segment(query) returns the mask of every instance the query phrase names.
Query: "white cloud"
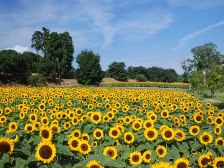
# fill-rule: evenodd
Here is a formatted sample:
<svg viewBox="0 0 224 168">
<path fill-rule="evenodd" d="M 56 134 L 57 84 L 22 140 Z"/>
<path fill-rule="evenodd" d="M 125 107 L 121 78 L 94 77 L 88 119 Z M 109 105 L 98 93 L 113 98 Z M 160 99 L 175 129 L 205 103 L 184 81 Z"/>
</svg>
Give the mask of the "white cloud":
<svg viewBox="0 0 224 168">
<path fill-rule="evenodd" d="M 7 48 L 7 49 L 11 49 L 17 51 L 17 52 L 22 53 L 26 51 L 29 51 L 29 48 L 28 47 L 24 47 L 19 45 L 14 46 L 16 47 L 11 48 Z"/>
<path fill-rule="evenodd" d="M 178 44 L 175 48 L 176 49 L 183 48 L 187 42 L 195 38 L 201 34 L 206 32 L 214 28 L 216 28 L 220 26 L 223 26 L 224 24 L 224 20 L 219 22 L 218 23 L 207 26 L 207 27 L 197 31 L 191 33 L 187 35 L 182 38 L 181 39 Z"/>
</svg>

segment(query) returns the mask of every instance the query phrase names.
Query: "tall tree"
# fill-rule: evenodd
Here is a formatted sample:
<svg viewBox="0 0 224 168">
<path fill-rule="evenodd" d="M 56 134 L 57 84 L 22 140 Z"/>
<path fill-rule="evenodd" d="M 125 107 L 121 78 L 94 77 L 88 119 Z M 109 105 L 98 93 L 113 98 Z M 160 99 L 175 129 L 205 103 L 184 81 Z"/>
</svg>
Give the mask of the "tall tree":
<svg viewBox="0 0 224 168">
<path fill-rule="evenodd" d="M 78 82 L 78 83 L 82 84 L 89 85 L 93 84 L 94 85 L 100 82 L 103 78 L 103 71 L 101 70 L 100 61 L 100 57 L 99 55 L 92 52 L 93 51 L 84 50 L 77 56 L 76 61 L 79 65 L 75 72 L 75 77 Z"/>
</svg>

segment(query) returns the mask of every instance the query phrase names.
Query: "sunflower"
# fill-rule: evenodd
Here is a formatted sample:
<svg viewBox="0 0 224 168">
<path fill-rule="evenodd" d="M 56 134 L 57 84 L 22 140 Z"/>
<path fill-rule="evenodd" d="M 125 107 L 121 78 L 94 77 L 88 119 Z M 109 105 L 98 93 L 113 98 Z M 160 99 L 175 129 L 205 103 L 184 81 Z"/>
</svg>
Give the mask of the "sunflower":
<svg viewBox="0 0 224 168">
<path fill-rule="evenodd" d="M 4 138 L 0 138 L 0 153 L 3 154 L 8 153 L 6 154 L 11 154 L 12 153 L 14 149 L 14 145 L 13 140 L 12 140 L 8 138 L 2 137 Z"/>
<path fill-rule="evenodd" d="M 133 121 L 132 120 L 130 116 L 126 116 L 124 119 L 124 122 L 125 124 L 129 124 Z"/>
<path fill-rule="evenodd" d="M 162 118 L 168 118 L 169 116 L 169 111 L 166 109 L 165 109 L 160 112 L 162 113 L 160 113 Z"/>
<path fill-rule="evenodd" d="M 72 120 L 72 125 L 78 125 L 79 124 L 79 120 L 78 117 L 74 116 L 71 120 Z"/>
<path fill-rule="evenodd" d="M 98 128 L 96 130 L 95 128 L 93 135 L 95 139 L 99 140 L 103 138 L 104 136 L 103 130 Z"/>
<path fill-rule="evenodd" d="M 206 154 L 202 154 L 198 159 L 198 164 L 199 166 L 205 168 L 203 167 L 207 167 L 209 162 L 210 162 L 210 156 Z"/>
<path fill-rule="evenodd" d="M 33 124 L 29 123 L 25 125 L 24 130 L 28 133 L 30 133 L 34 131 L 35 126 Z"/>
<path fill-rule="evenodd" d="M 161 132 L 161 134 L 163 139 L 167 141 L 173 140 L 175 136 L 175 131 L 171 128 L 167 128 L 165 129 Z"/>
<path fill-rule="evenodd" d="M 201 114 L 197 113 L 195 113 L 193 117 L 193 120 L 198 124 L 202 122 L 203 120 L 203 116 Z"/>
<path fill-rule="evenodd" d="M 102 116 L 100 112 L 92 112 L 90 120 L 92 121 L 90 122 L 94 122 L 92 123 L 97 124 L 101 122 L 102 118 Z"/>
<path fill-rule="evenodd" d="M 142 156 L 144 163 L 150 163 L 151 159 L 151 151 L 145 151 Z"/>
<path fill-rule="evenodd" d="M 171 168 L 173 167 L 169 164 L 171 163 L 161 161 L 157 163 L 155 163 L 150 167 L 153 168 Z"/>
<path fill-rule="evenodd" d="M 215 120 L 215 124 L 216 126 L 220 126 L 220 128 L 223 124 L 223 118 L 221 117 L 216 117 Z"/>
<path fill-rule="evenodd" d="M 44 111 L 46 108 L 45 104 L 41 103 L 42 104 L 39 104 L 38 108 L 40 109 L 38 110 Z"/>
<path fill-rule="evenodd" d="M 68 121 L 64 123 L 64 129 L 67 130 L 71 127 L 71 123 Z"/>
<path fill-rule="evenodd" d="M 46 125 L 46 127 L 49 123 L 49 121 L 48 117 L 42 117 L 41 120 L 41 124 Z"/>
<path fill-rule="evenodd" d="M 113 144 L 116 148 L 117 147 L 121 144 L 120 143 L 118 140 L 115 140 L 115 143 Z"/>
<path fill-rule="evenodd" d="M 220 126 L 216 126 L 214 129 L 214 132 L 216 135 L 220 135 L 222 132 L 222 128 Z"/>
<path fill-rule="evenodd" d="M 93 104 L 88 104 L 88 108 L 89 110 L 93 110 L 94 107 Z"/>
<path fill-rule="evenodd" d="M 89 141 L 90 139 L 90 137 L 88 133 L 84 133 L 81 135 L 81 139 L 84 140 Z"/>
<path fill-rule="evenodd" d="M 92 160 L 88 162 L 86 166 L 86 168 L 105 168 L 101 165 L 100 164 L 100 163 L 95 160 Z"/>
<path fill-rule="evenodd" d="M 114 146 L 108 146 L 104 148 L 103 153 L 103 154 L 108 156 L 113 160 L 115 160 L 118 155 L 117 150 Z"/>
<path fill-rule="evenodd" d="M 224 139 L 221 137 L 217 138 L 215 141 L 215 145 L 217 145 L 224 146 Z"/>
<path fill-rule="evenodd" d="M 130 164 L 136 166 L 136 165 L 140 165 L 141 164 L 143 160 L 142 156 L 140 152 L 135 151 L 131 153 L 130 152 L 129 160 Z"/>
<path fill-rule="evenodd" d="M 135 140 L 134 134 L 131 132 L 126 132 L 124 135 L 124 141 L 128 144 L 130 144 L 134 142 Z"/>
<path fill-rule="evenodd" d="M 167 152 L 166 148 L 163 146 L 159 145 L 156 149 L 157 156 L 160 158 L 162 158 L 166 156 Z"/>
<path fill-rule="evenodd" d="M 213 137 L 210 133 L 206 132 L 205 131 L 202 135 L 201 134 L 199 139 L 201 143 L 201 144 L 206 145 L 212 143 L 213 139 Z"/>
<path fill-rule="evenodd" d="M 70 149 L 73 151 L 79 151 L 79 148 L 78 148 L 80 141 L 77 137 L 71 137 L 73 138 L 69 138 L 68 144 Z"/>
<path fill-rule="evenodd" d="M 91 144 L 91 146 L 95 147 L 99 146 L 98 145 L 97 141 L 93 141 Z"/>
<path fill-rule="evenodd" d="M 143 122 L 143 127 L 146 129 L 155 127 L 154 126 L 154 122 L 150 120 L 146 120 Z"/>
<path fill-rule="evenodd" d="M 114 139 L 116 139 L 120 136 L 121 132 L 120 132 L 119 128 L 115 127 L 111 127 L 113 128 L 110 128 L 109 132 L 109 136 Z"/>
<path fill-rule="evenodd" d="M 196 125 L 194 125 L 190 127 L 189 131 L 190 135 L 195 136 L 197 136 L 198 135 L 200 131 L 200 127 Z"/>
<path fill-rule="evenodd" d="M 180 158 L 176 160 L 175 160 L 174 164 L 174 168 L 188 168 L 189 166 L 189 161 L 185 158 Z"/>
<path fill-rule="evenodd" d="M 18 141 L 19 140 L 19 136 L 17 135 L 14 136 L 9 139 L 14 143 Z"/>
<path fill-rule="evenodd" d="M 140 122 L 137 120 L 135 120 L 132 125 L 133 130 L 137 131 L 141 130 L 142 126 L 142 122 Z"/>
<path fill-rule="evenodd" d="M 30 122 L 37 122 L 38 118 L 39 117 L 35 114 L 30 114 L 29 118 Z"/>
<path fill-rule="evenodd" d="M 91 145 L 87 142 L 89 141 L 83 140 L 82 139 L 79 143 L 78 148 L 79 152 L 85 155 L 90 153 L 91 151 Z"/>
<path fill-rule="evenodd" d="M 81 135 L 81 131 L 78 129 L 76 129 L 72 131 L 70 135 L 72 136 L 70 137 L 74 137 L 79 138 Z"/>
<path fill-rule="evenodd" d="M 224 157 L 222 156 L 218 157 L 216 157 L 213 161 L 213 168 L 223 168 L 224 166 Z"/>
<path fill-rule="evenodd" d="M 60 133 L 60 126 L 56 125 L 58 124 L 54 124 L 50 126 L 51 131 L 55 133 Z"/>
<path fill-rule="evenodd" d="M 183 141 L 186 137 L 186 135 L 184 131 L 180 130 L 176 130 L 175 132 L 176 136 L 175 135 L 175 140 L 179 142 Z"/>
<path fill-rule="evenodd" d="M 9 130 L 12 132 L 16 131 L 18 128 L 18 123 L 16 122 L 10 122 L 9 125 Z"/>
<path fill-rule="evenodd" d="M 145 138 L 149 141 L 155 141 L 153 140 L 157 139 L 158 135 L 158 131 L 154 128 L 147 128 L 149 129 L 145 129 L 144 134 Z"/>
<path fill-rule="evenodd" d="M 43 140 L 49 140 L 50 141 L 52 137 L 52 131 L 50 127 L 46 126 L 41 126 L 39 133 Z"/>
<path fill-rule="evenodd" d="M 35 156 L 38 161 L 42 161 L 43 163 L 48 164 L 53 161 L 53 160 L 56 155 L 56 149 L 54 144 L 53 144 L 49 141 L 43 141 L 39 143 L 36 149 L 36 151 Z"/>
<path fill-rule="evenodd" d="M 157 119 L 157 115 L 153 113 L 153 114 L 150 115 L 148 119 L 155 122 Z"/>
</svg>

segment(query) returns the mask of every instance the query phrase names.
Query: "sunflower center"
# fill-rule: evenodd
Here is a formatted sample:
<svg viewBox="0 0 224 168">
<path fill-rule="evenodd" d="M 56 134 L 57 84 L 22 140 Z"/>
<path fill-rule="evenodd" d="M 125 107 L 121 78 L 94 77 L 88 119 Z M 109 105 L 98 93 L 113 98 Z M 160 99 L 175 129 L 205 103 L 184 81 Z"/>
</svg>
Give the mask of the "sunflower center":
<svg viewBox="0 0 224 168">
<path fill-rule="evenodd" d="M 159 149 L 158 151 L 159 155 L 161 155 L 165 152 L 164 151 L 163 149 Z"/>
<path fill-rule="evenodd" d="M 177 168 L 187 168 L 187 164 L 183 162 L 181 162 L 177 164 Z"/>
<path fill-rule="evenodd" d="M 147 135 L 149 138 L 153 138 L 155 134 L 153 131 L 148 131 Z"/>
<path fill-rule="evenodd" d="M 88 146 L 86 144 L 82 144 L 81 147 L 82 152 L 83 151 L 87 151 L 88 150 Z"/>
<path fill-rule="evenodd" d="M 106 153 L 110 156 L 113 157 L 114 155 L 114 151 L 112 150 L 110 150 Z"/>
<path fill-rule="evenodd" d="M 44 159 L 48 159 L 52 156 L 53 152 L 51 147 L 47 145 L 44 145 L 40 148 L 39 153 L 40 157 Z"/>
<path fill-rule="evenodd" d="M 95 121 L 99 120 L 99 116 L 98 115 L 94 115 L 93 118 Z"/>
<path fill-rule="evenodd" d="M 222 122 L 222 121 L 219 117 L 216 121 L 217 124 L 221 124 Z"/>
<path fill-rule="evenodd" d="M 31 116 L 31 120 L 35 121 L 34 120 L 36 119 L 35 116 Z"/>
<path fill-rule="evenodd" d="M 139 157 L 138 155 L 134 155 L 132 158 L 132 159 L 134 162 L 138 162 L 140 158 Z"/>
<path fill-rule="evenodd" d="M 193 128 L 192 131 L 195 135 L 198 131 L 198 129 L 197 128 Z"/>
<path fill-rule="evenodd" d="M 78 145 L 78 141 L 77 140 L 73 140 L 71 144 L 72 146 L 72 147 L 76 148 Z"/>
<path fill-rule="evenodd" d="M 207 164 L 209 160 L 207 158 L 203 158 L 201 161 L 202 166 L 203 165 L 207 165 Z"/>
<path fill-rule="evenodd" d="M 10 127 L 13 129 L 17 128 L 16 127 L 14 124 Z"/>
<path fill-rule="evenodd" d="M 146 159 L 150 159 L 151 157 L 151 155 L 150 154 L 146 154 L 145 157 Z"/>
<path fill-rule="evenodd" d="M 131 141 L 132 140 L 132 136 L 130 135 L 126 135 L 126 139 L 127 141 Z"/>
<path fill-rule="evenodd" d="M 223 145 L 223 140 L 218 140 L 217 143 L 219 145 Z"/>
<path fill-rule="evenodd" d="M 10 150 L 11 148 L 9 143 L 2 141 L 4 142 L 0 142 L 0 153 L 6 153 L 10 152 Z"/>
<path fill-rule="evenodd" d="M 219 161 L 216 163 L 217 167 L 221 167 L 220 168 L 224 166 L 224 161 Z"/>
<path fill-rule="evenodd" d="M 41 134 L 43 138 L 48 139 L 49 137 L 49 131 L 47 130 L 42 130 Z"/>
<path fill-rule="evenodd" d="M 163 116 L 167 116 L 167 112 L 163 112 Z"/>
<path fill-rule="evenodd" d="M 27 129 L 28 131 L 32 131 L 32 126 L 28 126 Z"/>
<path fill-rule="evenodd" d="M 202 117 L 201 116 L 197 116 L 196 119 L 197 121 L 201 121 Z"/>
<path fill-rule="evenodd" d="M 147 124 L 146 122 L 146 126 L 147 128 L 152 126 L 152 125 L 149 121 Z"/>
<path fill-rule="evenodd" d="M 170 131 L 166 131 L 165 133 L 165 137 L 169 138 L 172 137 L 172 132 Z"/>
<path fill-rule="evenodd" d="M 100 132 L 96 132 L 96 137 L 101 137 L 101 133 Z"/>
<path fill-rule="evenodd" d="M 47 119 L 43 119 L 43 124 L 47 124 L 48 120 Z"/>
<path fill-rule="evenodd" d="M 100 168 L 100 166 L 98 165 L 94 165 L 96 164 L 92 165 L 91 164 L 90 168 Z"/>
<path fill-rule="evenodd" d="M 209 136 L 208 135 L 204 135 L 202 138 L 202 139 L 204 142 L 208 142 L 209 140 Z"/>
<path fill-rule="evenodd" d="M 58 132 L 58 128 L 55 126 L 53 127 L 52 128 L 53 133 L 54 132 Z"/>
<path fill-rule="evenodd" d="M 113 136 L 117 136 L 118 134 L 119 133 L 115 130 L 113 130 L 112 133 Z"/>
<path fill-rule="evenodd" d="M 136 129 L 140 128 L 140 124 L 138 123 L 136 123 L 135 126 Z"/>
</svg>

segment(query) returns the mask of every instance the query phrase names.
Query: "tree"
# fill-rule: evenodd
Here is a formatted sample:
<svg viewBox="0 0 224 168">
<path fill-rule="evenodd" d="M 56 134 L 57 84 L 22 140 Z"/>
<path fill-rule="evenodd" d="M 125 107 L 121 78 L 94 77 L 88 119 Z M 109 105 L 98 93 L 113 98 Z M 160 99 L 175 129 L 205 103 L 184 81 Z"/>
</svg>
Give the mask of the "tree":
<svg viewBox="0 0 224 168">
<path fill-rule="evenodd" d="M 195 71 L 191 73 L 189 77 L 189 81 L 191 85 L 191 87 L 193 90 L 197 90 L 198 91 L 198 95 L 205 87 L 205 85 L 203 83 L 203 75 L 202 71 Z"/>
<path fill-rule="evenodd" d="M 156 66 L 148 68 L 148 76 L 147 77 L 149 81 L 159 82 L 163 81 L 162 77 L 164 72 L 164 69 L 159 67 L 154 67 Z"/>
<path fill-rule="evenodd" d="M 77 56 L 76 61 L 79 65 L 75 72 L 75 77 L 78 83 L 87 85 L 91 85 L 91 84 L 95 85 L 99 83 L 103 78 L 103 71 L 101 70 L 100 61 L 100 57 L 99 55 L 92 52 L 93 51 L 83 50 L 85 51 L 81 51 L 81 53 Z"/>
<path fill-rule="evenodd" d="M 74 51 L 74 47 L 73 45 L 72 38 L 69 34 L 68 32 L 61 33 L 59 34 L 56 32 L 50 32 L 50 30 L 44 27 L 43 26 L 42 31 L 35 31 L 35 32 L 32 36 L 32 43 L 31 47 L 35 48 L 37 51 L 37 53 L 40 49 L 44 55 L 44 58 L 46 58 L 46 60 L 50 61 L 55 64 L 55 69 L 54 71 L 56 75 L 56 72 L 59 79 L 68 77 L 73 69 L 72 66 L 72 62 L 74 59 L 73 55 Z"/>
<path fill-rule="evenodd" d="M 37 71 L 37 66 L 36 68 L 37 63 L 41 61 L 42 59 L 42 57 L 32 52 L 28 51 L 22 53 L 22 56 L 25 60 L 27 65 L 28 71 L 28 73 L 36 73 Z"/>
<path fill-rule="evenodd" d="M 161 75 L 162 81 L 163 82 L 174 82 L 178 81 L 178 78 L 179 76 L 174 69 L 164 69 L 162 73 L 163 75 L 162 77 Z"/>
<path fill-rule="evenodd" d="M 129 79 L 135 79 L 138 75 L 142 74 L 140 75 L 148 76 L 148 73 L 147 68 L 143 67 L 144 66 L 139 66 L 135 67 L 129 66 L 127 69 L 127 74 Z"/>
<path fill-rule="evenodd" d="M 127 81 L 127 71 L 125 69 L 125 63 L 123 62 L 114 62 L 110 64 L 108 69 L 107 71 L 107 75 L 108 73 L 109 77 L 111 77 L 119 81 Z"/>
</svg>

